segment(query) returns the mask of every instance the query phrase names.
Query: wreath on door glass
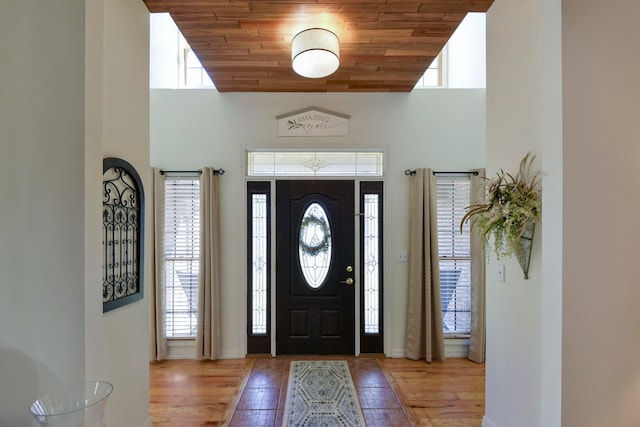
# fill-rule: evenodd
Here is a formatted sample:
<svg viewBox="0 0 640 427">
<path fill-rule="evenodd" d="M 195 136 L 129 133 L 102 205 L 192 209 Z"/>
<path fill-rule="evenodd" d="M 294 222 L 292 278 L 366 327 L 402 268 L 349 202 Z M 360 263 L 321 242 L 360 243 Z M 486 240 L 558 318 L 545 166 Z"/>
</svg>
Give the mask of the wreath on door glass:
<svg viewBox="0 0 640 427">
<path fill-rule="evenodd" d="M 313 256 L 317 256 L 320 252 L 327 252 L 329 244 L 330 233 L 328 225 L 323 219 L 315 216 L 309 216 L 301 221 L 301 232 L 300 247 L 303 253 Z M 305 239 L 306 235 L 303 231 L 314 227 L 315 231 L 312 239 Z"/>
</svg>

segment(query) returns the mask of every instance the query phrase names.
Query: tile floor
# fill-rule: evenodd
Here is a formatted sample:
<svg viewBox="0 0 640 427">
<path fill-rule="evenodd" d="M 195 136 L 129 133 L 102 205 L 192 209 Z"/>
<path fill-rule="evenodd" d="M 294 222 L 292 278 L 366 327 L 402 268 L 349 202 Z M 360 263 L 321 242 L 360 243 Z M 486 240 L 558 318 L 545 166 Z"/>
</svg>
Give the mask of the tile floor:
<svg viewBox="0 0 640 427">
<path fill-rule="evenodd" d="M 267 358 L 256 360 L 238 403 L 229 427 L 276 427 L 282 424 L 290 361 L 294 358 Z M 366 422 L 368 427 L 403 427 L 411 425 L 403 408 L 388 381 L 378 362 L 375 358 L 346 358 L 355 385 Z"/>
</svg>

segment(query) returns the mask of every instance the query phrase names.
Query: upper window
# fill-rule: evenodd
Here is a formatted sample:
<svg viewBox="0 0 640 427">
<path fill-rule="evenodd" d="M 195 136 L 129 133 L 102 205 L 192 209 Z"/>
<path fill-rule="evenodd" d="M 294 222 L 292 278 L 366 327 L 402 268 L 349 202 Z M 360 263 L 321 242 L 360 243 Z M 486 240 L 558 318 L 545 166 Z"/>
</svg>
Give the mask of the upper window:
<svg viewBox="0 0 640 427">
<path fill-rule="evenodd" d="M 247 151 L 247 176 L 294 176 L 298 177 L 317 176 L 334 176 L 338 177 L 347 176 L 383 176 L 384 158 L 382 151 L 360 151 L 356 152 L 344 151 Z"/>
<path fill-rule="evenodd" d="M 198 177 L 175 177 L 167 176 L 165 182 L 165 204 L 163 254 L 165 305 L 165 330 L 167 338 L 190 338 L 195 337 L 197 322 L 200 245 L 200 190 Z"/>
<path fill-rule="evenodd" d="M 434 88 L 486 88 L 486 14 L 474 12 L 466 15 L 442 50 L 419 80 L 415 86 L 416 89 Z"/>
<path fill-rule="evenodd" d="M 214 85 L 208 74 L 202 65 L 195 53 L 190 47 L 186 46 L 184 49 L 183 70 L 184 78 L 184 85 L 189 88 L 208 87 L 214 87 Z"/>
<path fill-rule="evenodd" d="M 468 174 L 437 175 L 437 207 L 439 258 L 441 294 L 444 333 L 450 336 L 470 334 L 471 314 L 471 271 L 470 230 L 467 222 L 460 232 L 460 223 L 470 202 L 470 180 Z"/>
<path fill-rule="evenodd" d="M 429 88 L 446 87 L 445 77 L 446 75 L 443 70 L 444 61 L 446 49 L 446 46 L 433 61 L 426 71 L 416 84 L 414 88 Z"/>
<path fill-rule="evenodd" d="M 216 88 L 204 69 L 199 59 L 185 39 L 173 20 L 169 13 L 151 13 L 150 18 L 150 83 L 150 88 L 170 88 L 174 89 L 191 88 Z"/>
</svg>

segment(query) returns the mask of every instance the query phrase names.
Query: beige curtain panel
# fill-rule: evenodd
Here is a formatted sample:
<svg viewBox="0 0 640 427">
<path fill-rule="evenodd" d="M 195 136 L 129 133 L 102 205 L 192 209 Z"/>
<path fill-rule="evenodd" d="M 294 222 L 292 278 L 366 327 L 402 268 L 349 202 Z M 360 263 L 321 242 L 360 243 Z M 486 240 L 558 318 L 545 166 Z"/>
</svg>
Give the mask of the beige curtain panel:
<svg viewBox="0 0 640 427">
<path fill-rule="evenodd" d="M 160 169 L 153 169 L 153 202 L 154 212 L 152 220 L 153 234 L 153 264 L 151 281 L 150 304 L 150 361 L 157 361 L 162 360 L 166 357 L 168 348 L 164 325 L 164 315 L 165 311 L 164 300 L 164 283 L 164 263 L 162 262 L 164 222 L 165 200 L 164 193 L 165 179 L 164 175 L 160 173 Z"/>
<path fill-rule="evenodd" d="M 406 354 L 408 358 L 416 360 L 423 358 L 429 363 L 434 359 L 443 361 L 445 357 L 441 300 L 437 226 L 437 198 L 435 180 L 432 169 L 417 169 L 415 174 L 411 178 L 410 226 L 409 292 L 407 327 Z"/>
<path fill-rule="evenodd" d="M 212 168 L 203 168 L 200 179 L 201 197 L 201 240 L 198 309 L 198 324 L 196 336 L 196 359 L 201 360 L 215 360 L 220 356 L 221 340 L 220 297 L 220 228 L 219 205 L 219 177 Z"/>
<path fill-rule="evenodd" d="M 480 237 L 472 231 L 470 236 L 471 254 L 471 324 L 470 345 L 468 358 L 474 362 L 481 363 L 485 362 L 486 320 L 485 322 L 486 293 L 485 251 Z M 480 203 L 484 203 L 485 191 L 485 169 L 479 169 L 474 171 L 477 175 L 472 174 L 470 180 L 471 200 L 471 204 Z"/>
</svg>

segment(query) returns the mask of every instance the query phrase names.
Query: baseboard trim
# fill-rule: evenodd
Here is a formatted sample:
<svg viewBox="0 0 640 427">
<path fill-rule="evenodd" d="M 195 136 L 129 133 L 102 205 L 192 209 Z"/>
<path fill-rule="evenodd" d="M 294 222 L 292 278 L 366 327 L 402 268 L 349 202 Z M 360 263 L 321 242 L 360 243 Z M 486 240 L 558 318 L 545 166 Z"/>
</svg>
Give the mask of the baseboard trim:
<svg viewBox="0 0 640 427">
<path fill-rule="evenodd" d="M 177 345 L 170 345 L 168 353 L 164 359 L 169 360 L 190 360 L 195 359 L 195 346 L 192 344 L 179 344 Z M 445 358 L 466 358 L 468 355 L 468 344 L 454 343 L 445 343 Z M 219 359 L 242 359 L 246 357 L 246 354 L 236 351 L 222 353 L 219 357 Z M 406 353 L 404 349 L 396 349 L 384 355 L 389 358 L 406 358 Z"/>
<path fill-rule="evenodd" d="M 385 355 L 386 357 L 393 358 L 405 358 L 406 356 L 405 350 L 403 349 L 395 349 L 397 350 L 393 350 Z"/>
<path fill-rule="evenodd" d="M 468 357 L 469 349 L 469 338 L 446 338 L 445 341 L 445 357 L 450 358 L 464 358 Z"/>
<path fill-rule="evenodd" d="M 445 340 L 445 358 L 467 358 L 469 350 L 469 338 L 449 338 Z M 389 358 L 406 358 L 406 353 L 404 349 L 394 349 L 384 355 Z"/>
<path fill-rule="evenodd" d="M 168 352 L 167 356 L 164 358 L 167 360 L 195 360 L 195 342 L 192 340 L 175 340 L 173 341 L 169 341 Z M 238 351 L 223 352 L 219 357 L 219 359 L 243 359 L 246 355 Z"/>
<path fill-rule="evenodd" d="M 222 353 L 219 358 L 220 359 L 242 359 L 246 358 L 246 354 L 239 352 L 235 351 L 237 352 L 230 352 Z"/>
<path fill-rule="evenodd" d="M 482 427 L 498 427 L 488 419 L 485 414 L 482 420 Z"/>
<path fill-rule="evenodd" d="M 170 360 L 174 360 L 195 359 L 195 342 L 192 340 L 174 340 L 168 342 L 168 353 L 164 359 Z"/>
</svg>

